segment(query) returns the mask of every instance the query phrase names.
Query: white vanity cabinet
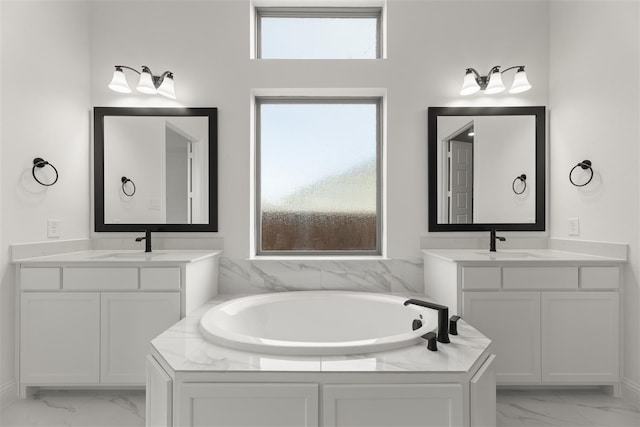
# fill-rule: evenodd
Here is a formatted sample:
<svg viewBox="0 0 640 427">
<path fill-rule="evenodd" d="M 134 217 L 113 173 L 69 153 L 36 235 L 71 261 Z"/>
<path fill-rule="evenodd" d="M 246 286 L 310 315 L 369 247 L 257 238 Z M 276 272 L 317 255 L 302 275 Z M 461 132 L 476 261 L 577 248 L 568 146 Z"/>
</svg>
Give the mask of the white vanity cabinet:
<svg viewBox="0 0 640 427">
<path fill-rule="evenodd" d="M 28 387 L 35 386 L 71 387 L 144 386 L 146 376 L 145 359 L 149 351 L 150 341 L 217 293 L 217 252 L 193 251 L 191 260 L 184 254 L 176 260 L 166 259 L 161 262 L 134 261 L 124 262 L 94 261 L 96 255 L 73 261 L 63 257 L 56 262 L 56 257 L 34 258 L 18 262 L 18 281 L 20 303 L 18 345 L 20 394 L 25 397 Z"/>
<path fill-rule="evenodd" d="M 516 256 L 483 261 L 465 255 L 465 251 L 424 251 L 425 263 L 425 293 L 450 307 L 450 314 L 458 314 L 492 340 L 496 361 L 496 380 L 499 385 L 617 385 L 619 381 L 619 288 L 621 265 L 620 260 L 602 258 L 543 251 L 535 258 L 520 259 Z"/>
</svg>

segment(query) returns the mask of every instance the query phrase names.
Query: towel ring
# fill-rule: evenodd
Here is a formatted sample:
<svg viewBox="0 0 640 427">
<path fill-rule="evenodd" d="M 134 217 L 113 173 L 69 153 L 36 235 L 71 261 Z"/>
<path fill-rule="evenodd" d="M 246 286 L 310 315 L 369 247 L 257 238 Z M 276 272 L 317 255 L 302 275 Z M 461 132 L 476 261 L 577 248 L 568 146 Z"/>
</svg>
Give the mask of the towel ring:
<svg viewBox="0 0 640 427">
<path fill-rule="evenodd" d="M 40 184 L 44 186 L 51 186 L 55 184 L 58 180 L 59 176 L 57 169 L 50 163 L 39 157 L 33 160 L 32 175 L 35 180 Z M 55 174 L 55 178 L 53 182 L 49 183 L 45 183 L 39 180 L 36 176 L 35 172 L 36 168 L 44 168 L 47 164 L 54 170 Z"/>
<path fill-rule="evenodd" d="M 594 173 L 592 167 L 592 162 L 589 160 L 583 160 L 572 168 L 569 174 L 569 179 L 571 183 L 572 184 L 577 187 L 581 187 L 585 186 L 590 183 L 593 178 Z M 585 183 L 581 184 L 577 184 L 573 180 L 572 175 L 574 171 L 574 170 L 579 167 L 585 170 L 589 170 L 590 174 L 589 178 Z"/>
<path fill-rule="evenodd" d="M 132 180 L 128 178 L 123 176 L 121 179 L 122 185 L 122 190 L 125 195 L 131 197 L 135 194 L 136 190 L 136 188 L 135 184 Z M 133 190 L 131 193 L 127 193 L 125 186 L 127 183 L 131 183 L 132 187 L 133 185 Z"/>
<path fill-rule="evenodd" d="M 512 188 L 513 192 L 517 195 L 523 194 L 525 191 L 527 186 L 526 181 L 526 174 L 521 174 L 523 175 L 518 176 L 513 180 L 512 184 Z M 518 181 L 522 182 L 523 186 L 522 190 L 519 193 L 515 188 L 517 180 Z"/>
</svg>

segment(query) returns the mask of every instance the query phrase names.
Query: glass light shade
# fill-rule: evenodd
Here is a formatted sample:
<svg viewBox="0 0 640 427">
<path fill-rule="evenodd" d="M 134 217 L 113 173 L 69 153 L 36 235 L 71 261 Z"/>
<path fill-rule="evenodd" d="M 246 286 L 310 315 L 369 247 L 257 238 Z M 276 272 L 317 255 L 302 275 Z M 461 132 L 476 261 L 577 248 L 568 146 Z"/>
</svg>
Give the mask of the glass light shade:
<svg viewBox="0 0 640 427">
<path fill-rule="evenodd" d="M 513 83 L 509 91 L 511 93 L 519 93 L 524 92 L 530 89 L 532 87 L 528 81 L 524 68 L 520 68 L 517 72 L 514 78 Z"/>
<path fill-rule="evenodd" d="M 468 71 L 465 75 L 460 93 L 462 95 L 470 95 L 475 93 L 479 91 L 480 87 L 477 82 L 474 75 L 472 71 Z"/>
<path fill-rule="evenodd" d="M 136 88 L 140 92 L 150 94 L 156 94 L 157 90 L 153 82 L 152 76 L 148 69 L 146 70 L 143 69 L 143 71 L 140 76 L 140 79 Z"/>
<path fill-rule="evenodd" d="M 127 82 L 126 78 L 122 69 L 115 69 L 112 79 L 108 86 L 111 90 L 122 93 L 131 93 L 131 90 Z"/>
<path fill-rule="evenodd" d="M 494 94 L 499 93 L 505 90 L 505 87 L 502 80 L 501 74 L 499 70 L 498 70 L 491 73 L 489 77 L 489 81 L 487 87 L 485 91 L 486 94 Z"/>
<path fill-rule="evenodd" d="M 166 75 L 158 89 L 157 88 L 157 93 L 164 96 L 172 99 L 176 99 L 174 84 L 173 75 L 171 74 Z"/>
</svg>

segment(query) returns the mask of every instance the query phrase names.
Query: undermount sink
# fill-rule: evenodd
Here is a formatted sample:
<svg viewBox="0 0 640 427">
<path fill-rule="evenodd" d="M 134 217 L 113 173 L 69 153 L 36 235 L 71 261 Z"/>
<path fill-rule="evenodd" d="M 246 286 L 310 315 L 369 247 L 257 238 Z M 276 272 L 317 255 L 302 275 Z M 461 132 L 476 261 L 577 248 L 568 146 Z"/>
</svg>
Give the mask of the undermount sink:
<svg viewBox="0 0 640 427">
<path fill-rule="evenodd" d="M 168 252 L 117 252 L 105 254 L 98 255 L 93 257 L 95 259 L 143 259 L 150 259 L 159 256 L 164 255 Z"/>
<path fill-rule="evenodd" d="M 548 256 L 527 252 L 495 252 L 486 251 L 482 252 L 475 252 L 479 255 L 483 255 L 491 259 L 498 259 L 519 258 L 537 258 L 535 259 L 544 258 L 548 258 Z"/>
</svg>

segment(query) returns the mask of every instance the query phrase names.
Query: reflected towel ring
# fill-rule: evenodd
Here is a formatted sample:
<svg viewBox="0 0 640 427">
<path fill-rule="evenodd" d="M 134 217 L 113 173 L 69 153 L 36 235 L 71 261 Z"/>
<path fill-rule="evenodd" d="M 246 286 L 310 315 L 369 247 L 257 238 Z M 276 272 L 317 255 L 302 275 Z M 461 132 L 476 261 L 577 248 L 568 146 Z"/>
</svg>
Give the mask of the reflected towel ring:
<svg viewBox="0 0 640 427">
<path fill-rule="evenodd" d="M 569 174 L 569 179 L 571 183 L 572 184 L 577 187 L 581 187 L 585 186 L 590 183 L 593 178 L 594 173 L 592 167 L 592 162 L 589 160 L 583 160 L 572 168 Z M 589 170 L 590 174 L 589 178 L 585 183 L 581 184 L 576 184 L 573 180 L 572 175 L 574 171 L 574 170 L 579 167 L 580 167 L 584 170 Z"/>
<path fill-rule="evenodd" d="M 513 180 L 512 185 L 512 189 L 515 194 L 519 195 L 524 193 L 526 189 L 527 186 L 526 181 L 526 174 L 521 174 L 523 175 L 518 176 Z M 521 191 L 519 192 L 515 189 L 516 183 L 518 181 L 522 182 L 523 186 Z"/>
<path fill-rule="evenodd" d="M 58 180 L 59 176 L 57 169 L 50 163 L 39 157 L 33 160 L 32 175 L 35 180 L 40 184 L 44 186 L 51 186 L 55 184 Z M 47 164 L 54 170 L 55 174 L 55 178 L 53 182 L 47 184 L 39 180 L 36 176 L 35 172 L 36 168 L 44 168 Z"/>
<path fill-rule="evenodd" d="M 123 176 L 121 179 L 122 185 L 122 190 L 125 195 L 131 197 L 135 194 L 136 190 L 136 188 L 135 184 L 132 180 L 128 178 Z M 131 193 L 127 193 L 125 186 L 127 183 L 131 183 L 133 190 Z"/>
</svg>

